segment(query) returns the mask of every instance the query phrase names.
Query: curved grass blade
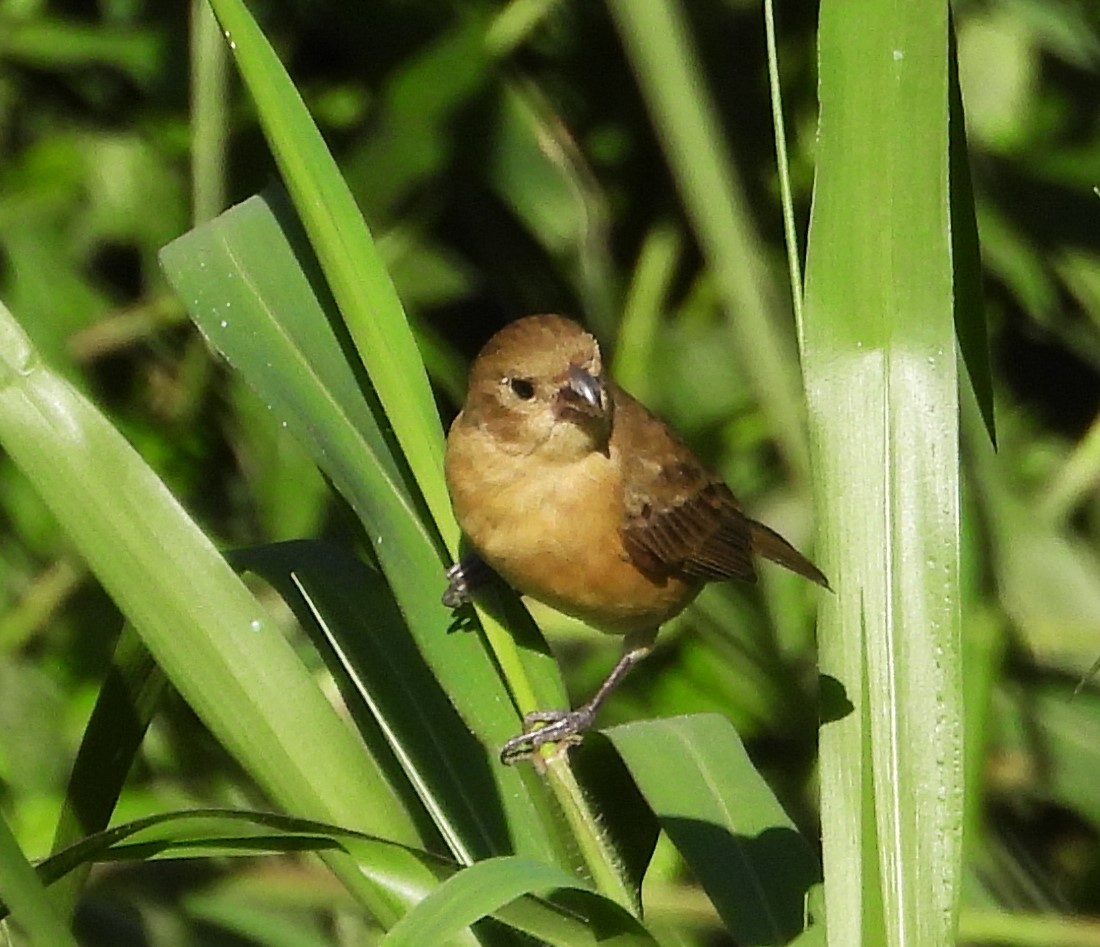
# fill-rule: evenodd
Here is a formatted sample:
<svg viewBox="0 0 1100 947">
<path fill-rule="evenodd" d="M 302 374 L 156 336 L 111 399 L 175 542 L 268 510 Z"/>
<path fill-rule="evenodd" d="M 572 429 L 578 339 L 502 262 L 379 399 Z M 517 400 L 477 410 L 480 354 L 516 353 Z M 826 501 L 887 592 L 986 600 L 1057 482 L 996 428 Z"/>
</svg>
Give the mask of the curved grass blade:
<svg viewBox="0 0 1100 947">
<path fill-rule="evenodd" d="M 506 856 L 485 860 L 462 870 L 443 883 L 393 927 L 382 942 L 382 947 L 418 947 L 439 942 L 480 919 L 495 914 L 502 908 L 527 894 L 554 889 L 573 889 L 591 895 L 590 890 L 560 868 L 517 856 Z M 656 945 L 643 927 L 622 908 L 610 902 L 604 902 L 610 914 L 604 918 L 615 926 L 601 930 L 598 941 L 602 944 L 629 945 Z"/>
<path fill-rule="evenodd" d="M 653 942 L 640 923 L 615 904 L 591 892 L 559 868 L 520 858 L 491 859 L 465 871 L 454 863 L 422 851 L 329 824 L 272 813 L 209 808 L 158 814 L 100 831 L 43 860 L 37 867 L 40 883 L 53 884 L 93 863 L 157 859 L 246 857 L 303 852 L 343 852 L 376 883 L 423 907 L 398 934 L 407 943 L 424 944 L 453 943 L 467 925 L 488 914 L 545 944 L 572 947 L 653 947 Z M 530 896 L 530 891 L 554 889 L 553 902 Z M 394 870 L 394 866 L 411 860 L 417 871 Z"/>
<path fill-rule="evenodd" d="M 949 109 L 950 215 L 951 249 L 955 275 L 954 321 L 960 356 L 966 369 L 965 378 L 976 398 L 988 438 L 995 446 L 997 442 L 995 419 L 992 374 L 989 356 L 989 342 L 985 315 L 983 274 L 968 151 L 964 109 L 959 81 L 955 33 L 952 25 L 949 36 Z"/>
<path fill-rule="evenodd" d="M 456 868 L 446 860 L 384 839 L 322 822 L 265 812 L 216 808 L 201 808 L 150 815 L 94 833 L 41 861 L 36 868 L 45 883 L 52 884 L 84 865 L 112 861 L 130 861 L 164 858 L 246 857 L 304 851 L 344 850 L 363 864 L 379 866 L 386 861 L 377 854 L 382 850 L 399 849 L 412 853 L 416 861 L 430 869 L 423 875 L 394 873 L 388 882 L 394 887 L 406 884 L 418 889 L 421 897 Z M 425 885 L 429 873 L 432 881 Z"/>
</svg>

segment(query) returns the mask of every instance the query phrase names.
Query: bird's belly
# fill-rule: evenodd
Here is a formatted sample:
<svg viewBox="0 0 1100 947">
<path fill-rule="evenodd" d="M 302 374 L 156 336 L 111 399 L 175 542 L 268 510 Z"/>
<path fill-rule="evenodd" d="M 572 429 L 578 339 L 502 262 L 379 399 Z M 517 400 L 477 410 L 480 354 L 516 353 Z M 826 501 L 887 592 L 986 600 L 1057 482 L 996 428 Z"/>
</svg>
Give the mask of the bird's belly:
<svg viewBox="0 0 1100 947">
<path fill-rule="evenodd" d="M 464 530 L 483 558 L 517 590 L 610 633 L 622 633 L 656 627 L 680 611 L 697 594 L 698 586 L 672 577 L 656 581 L 639 571 L 626 554 L 619 531 L 623 512 L 614 469 L 606 458 L 596 457 L 590 464 L 562 470 L 558 476 L 518 477 L 496 484 L 494 489 L 459 515 Z"/>
</svg>

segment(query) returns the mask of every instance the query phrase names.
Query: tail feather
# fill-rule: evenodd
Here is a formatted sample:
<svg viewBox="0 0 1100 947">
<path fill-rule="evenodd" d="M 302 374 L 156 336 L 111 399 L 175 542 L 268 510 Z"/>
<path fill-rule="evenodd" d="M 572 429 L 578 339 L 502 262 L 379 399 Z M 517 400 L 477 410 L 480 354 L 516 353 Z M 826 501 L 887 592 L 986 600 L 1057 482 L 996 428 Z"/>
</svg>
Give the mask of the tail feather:
<svg viewBox="0 0 1100 947">
<path fill-rule="evenodd" d="M 751 544 L 754 552 L 802 576 L 831 591 L 828 579 L 815 565 L 799 552 L 780 535 L 761 523 L 750 520 Z"/>
</svg>

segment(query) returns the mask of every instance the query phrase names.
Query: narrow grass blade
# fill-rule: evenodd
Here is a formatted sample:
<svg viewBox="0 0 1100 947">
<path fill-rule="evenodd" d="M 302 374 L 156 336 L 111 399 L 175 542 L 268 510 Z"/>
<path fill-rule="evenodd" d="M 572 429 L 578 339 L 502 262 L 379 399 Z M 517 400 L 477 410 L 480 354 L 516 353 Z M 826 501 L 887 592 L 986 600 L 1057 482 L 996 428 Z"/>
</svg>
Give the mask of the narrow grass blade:
<svg viewBox="0 0 1100 947">
<path fill-rule="evenodd" d="M 681 253 L 682 237 L 671 225 L 657 225 L 648 233 L 639 253 L 632 281 L 624 305 L 618 332 L 613 377 L 627 390 L 645 404 L 652 400 L 652 368 L 654 364 L 661 314 L 667 306 L 669 294 Z"/>
<path fill-rule="evenodd" d="M 424 367 L 400 302 L 374 242 L 348 188 L 295 87 L 241 0 L 211 0 L 211 5 L 224 30 L 241 75 L 259 112 L 261 125 L 344 319 L 431 513 L 450 551 L 457 550 L 458 533 L 443 480 L 443 443 L 441 427 Z"/>
<path fill-rule="evenodd" d="M 829 944 L 953 944 L 961 858 L 962 794 L 959 551 L 959 409 L 950 210 L 948 11 L 945 2 L 910 4 L 829 0 L 821 6 L 819 152 L 808 253 L 803 369 L 810 401 L 824 566 L 838 595 L 826 601 L 819 631 L 822 671 L 843 688 L 855 711 L 821 729 L 822 812 Z"/>
<path fill-rule="evenodd" d="M 105 827 L 110 819 L 125 781 L 165 687 L 166 679 L 135 631 L 127 624 L 117 642 L 111 664 L 81 742 L 66 791 L 64 804 L 55 834 L 53 849 L 58 850 Z M 84 875 L 69 878 L 65 888 L 54 888 L 54 899 L 67 898 L 66 910 L 71 912 L 84 879 Z"/>
<path fill-rule="evenodd" d="M 738 944 L 786 945 L 805 928 L 806 894 L 822 878 L 817 860 L 749 759 L 734 727 L 722 716 L 708 714 L 649 721 L 611 728 L 604 732 L 617 749 L 659 821 L 704 888 Z"/>
<path fill-rule="evenodd" d="M 43 860 L 29 880 L 55 885 L 74 872 L 99 863 L 158 859 L 250 857 L 301 852 L 341 852 L 353 859 L 376 884 L 400 894 L 404 900 L 422 905 L 397 934 L 406 944 L 474 943 L 462 929 L 487 914 L 543 943 L 557 947 L 654 947 L 654 942 L 640 923 L 616 904 L 598 896 L 562 869 L 518 857 L 485 860 L 468 872 L 451 861 L 372 836 L 325 823 L 264 812 L 221 809 L 197 809 L 156 814 L 98 832 Z M 552 890 L 552 901 L 532 896 L 531 892 Z M 415 870 L 402 870 L 402 864 L 415 866 Z M 0 903 L 0 921 L 5 913 Z"/>
<path fill-rule="evenodd" d="M 381 575 L 356 559 L 350 550 L 320 541 L 296 541 L 236 552 L 234 561 L 261 576 L 279 591 L 330 662 L 350 709 L 360 723 L 360 732 L 379 729 L 458 861 L 465 863 L 509 850 L 509 830 L 501 807 L 486 804 L 497 792 L 492 771 L 496 765 L 462 721 L 407 632 L 400 611 Z"/>
<path fill-rule="evenodd" d="M 640 3 L 635 0 L 612 0 L 609 4 L 648 106 L 656 132 L 663 143 L 669 165 L 718 289 L 742 358 L 741 366 L 772 425 L 789 467 L 802 482 L 809 481 L 803 407 L 791 334 L 780 329 L 783 308 L 778 289 L 768 275 L 761 241 L 754 228 L 732 156 L 727 146 L 688 32 L 686 18 L 678 2 Z"/>
<path fill-rule="evenodd" d="M 992 376 L 984 303 L 984 281 L 966 134 L 966 124 L 958 73 L 955 36 L 952 25 L 949 37 L 949 122 L 950 214 L 951 244 L 955 279 L 954 298 L 955 328 L 960 356 L 966 371 L 962 383 L 969 385 L 975 397 L 990 441 L 997 445 Z"/>
<path fill-rule="evenodd" d="M 199 808 L 160 813 L 113 826 L 90 835 L 41 861 L 36 868 L 43 881 L 53 884 L 81 866 L 112 861 L 132 861 L 159 858 L 249 857 L 257 855 L 338 849 L 346 851 L 364 864 L 379 864 L 385 861 L 377 856 L 377 850 L 402 848 L 394 842 L 327 823 L 266 812 L 215 808 Z M 419 863 L 429 867 L 429 875 L 435 880 L 441 880 L 453 872 L 456 866 L 443 858 L 407 848 Z M 394 875 L 393 885 L 407 884 L 417 887 L 425 878 Z"/>
<path fill-rule="evenodd" d="M 228 55 L 215 18 L 205 0 L 190 0 L 191 49 L 191 137 L 192 201 L 194 220 L 200 222 L 210 219 L 222 210 L 225 204 L 228 140 L 229 134 Z"/>
</svg>

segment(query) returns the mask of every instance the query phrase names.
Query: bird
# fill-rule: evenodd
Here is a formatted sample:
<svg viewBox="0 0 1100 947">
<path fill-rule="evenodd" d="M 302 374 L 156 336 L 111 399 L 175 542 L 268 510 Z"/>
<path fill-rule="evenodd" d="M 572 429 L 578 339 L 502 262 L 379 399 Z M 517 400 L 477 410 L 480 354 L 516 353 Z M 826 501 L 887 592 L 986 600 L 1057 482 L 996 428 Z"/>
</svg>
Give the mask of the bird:
<svg viewBox="0 0 1100 947">
<path fill-rule="evenodd" d="M 826 575 L 775 531 L 749 517 L 722 478 L 706 467 L 671 428 L 610 379 L 597 339 L 574 320 L 555 314 L 538 314 L 512 321 L 491 337 L 471 364 L 467 396 L 447 435 L 445 477 L 456 519 L 472 553 L 448 569 L 443 604 L 456 609 L 468 602 L 490 568 L 517 591 L 607 633 L 624 636 L 622 656 L 592 697 L 576 709 L 537 710 L 525 715 L 523 731 L 503 745 L 499 756 L 505 764 L 536 756 L 546 744 L 574 745 L 593 724 L 598 710 L 615 687 L 652 650 L 659 627 L 687 607 L 707 583 L 727 580 L 756 581 L 754 555 L 765 557 L 827 589 Z"/>
</svg>

